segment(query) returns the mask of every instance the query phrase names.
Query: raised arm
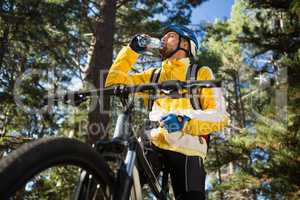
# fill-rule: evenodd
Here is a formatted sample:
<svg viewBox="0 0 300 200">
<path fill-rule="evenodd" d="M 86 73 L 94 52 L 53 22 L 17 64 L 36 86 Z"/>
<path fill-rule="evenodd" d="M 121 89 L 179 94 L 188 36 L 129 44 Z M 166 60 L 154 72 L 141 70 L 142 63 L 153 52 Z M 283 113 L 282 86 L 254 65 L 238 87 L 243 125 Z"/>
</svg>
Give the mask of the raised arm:
<svg viewBox="0 0 300 200">
<path fill-rule="evenodd" d="M 139 54 L 134 51 L 128 46 L 122 48 L 122 49 L 117 56 L 110 69 L 108 75 L 106 79 L 105 86 L 106 87 L 117 84 L 135 85 L 149 82 L 152 73 L 152 69 L 147 70 L 141 73 L 131 74 L 129 74 L 129 72 L 138 59 Z"/>
</svg>

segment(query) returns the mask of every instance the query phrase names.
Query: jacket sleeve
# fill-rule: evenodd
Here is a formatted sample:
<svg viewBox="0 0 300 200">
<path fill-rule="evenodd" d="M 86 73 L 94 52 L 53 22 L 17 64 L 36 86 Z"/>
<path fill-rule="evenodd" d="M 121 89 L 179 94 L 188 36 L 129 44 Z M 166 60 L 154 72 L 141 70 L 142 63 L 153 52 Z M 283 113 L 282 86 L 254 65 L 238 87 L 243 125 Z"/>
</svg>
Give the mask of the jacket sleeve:
<svg viewBox="0 0 300 200">
<path fill-rule="evenodd" d="M 195 135 L 205 135 L 209 134 L 213 132 L 222 130 L 228 123 L 229 119 L 225 106 L 225 101 L 221 93 L 221 88 L 202 88 L 200 95 L 200 102 L 203 110 L 193 110 L 188 113 L 188 115 L 191 119 L 186 125 L 183 130 L 184 133 Z M 210 68 L 206 67 L 201 67 L 198 72 L 197 79 L 200 80 L 213 80 L 214 76 Z"/>
<path fill-rule="evenodd" d="M 144 72 L 140 73 L 133 74 L 129 74 L 129 72 L 134 64 L 135 64 L 139 55 L 128 46 L 127 46 L 122 48 L 122 49 L 117 56 L 110 69 L 106 79 L 105 86 L 106 87 L 117 84 L 135 85 L 138 84 L 149 82 L 152 72 L 153 69 L 150 69 Z"/>
</svg>

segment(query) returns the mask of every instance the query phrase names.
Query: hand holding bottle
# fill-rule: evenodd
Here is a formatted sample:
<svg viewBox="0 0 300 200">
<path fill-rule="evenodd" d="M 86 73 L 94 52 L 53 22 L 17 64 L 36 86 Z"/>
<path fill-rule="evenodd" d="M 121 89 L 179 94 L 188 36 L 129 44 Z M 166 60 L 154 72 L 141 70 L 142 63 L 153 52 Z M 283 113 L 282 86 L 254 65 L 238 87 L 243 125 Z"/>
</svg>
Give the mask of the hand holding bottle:
<svg viewBox="0 0 300 200">
<path fill-rule="evenodd" d="M 138 53 L 141 53 L 146 50 L 146 46 L 144 45 L 140 45 L 140 42 L 139 42 L 143 36 L 144 35 L 138 35 L 140 34 L 136 35 L 135 35 L 131 41 L 129 45 L 131 48 L 133 50 Z"/>
<path fill-rule="evenodd" d="M 145 54 L 149 53 L 153 55 L 155 55 L 159 54 L 159 49 L 163 48 L 163 44 L 160 39 L 151 37 L 147 35 L 143 34 L 137 34 L 139 35 L 135 35 L 133 39 L 131 41 L 129 45 L 130 46 L 132 50 L 136 51 L 138 53 Z"/>
</svg>

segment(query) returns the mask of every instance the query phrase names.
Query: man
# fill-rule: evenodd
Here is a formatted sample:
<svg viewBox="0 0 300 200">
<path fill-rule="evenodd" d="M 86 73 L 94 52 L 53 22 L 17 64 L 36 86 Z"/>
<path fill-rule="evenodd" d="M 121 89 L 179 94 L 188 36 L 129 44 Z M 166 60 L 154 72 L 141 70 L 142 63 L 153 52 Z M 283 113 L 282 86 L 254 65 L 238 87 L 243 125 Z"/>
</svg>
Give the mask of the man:
<svg viewBox="0 0 300 200">
<path fill-rule="evenodd" d="M 206 174 L 203 165 L 203 161 L 207 152 L 207 143 L 205 136 L 221 129 L 227 124 L 228 120 L 219 90 L 210 88 L 205 88 L 200 91 L 201 98 L 199 99 L 202 109 L 194 110 L 189 98 L 174 99 L 166 98 L 156 99 L 152 107 L 152 110 L 149 115 L 150 121 L 160 121 L 161 127 L 151 131 L 151 138 L 152 148 L 163 156 L 164 164 L 169 171 L 176 200 L 198 200 L 205 199 L 205 178 Z M 171 25 L 166 28 L 162 39 L 164 46 L 160 52 L 163 59 L 159 81 L 174 80 L 186 81 L 186 72 L 198 49 L 198 43 L 195 34 L 189 29 L 185 27 L 176 25 Z M 133 74 L 128 73 L 136 61 L 142 49 L 137 43 L 137 39 L 135 36 L 129 45 L 123 48 L 118 55 L 110 69 L 109 73 L 106 80 L 106 86 L 110 86 L 116 84 L 123 84 L 136 85 L 150 82 L 153 71 L 153 68 L 141 73 Z M 201 67 L 197 74 L 197 80 L 209 80 L 214 79 L 211 69 L 207 67 Z"/>
</svg>

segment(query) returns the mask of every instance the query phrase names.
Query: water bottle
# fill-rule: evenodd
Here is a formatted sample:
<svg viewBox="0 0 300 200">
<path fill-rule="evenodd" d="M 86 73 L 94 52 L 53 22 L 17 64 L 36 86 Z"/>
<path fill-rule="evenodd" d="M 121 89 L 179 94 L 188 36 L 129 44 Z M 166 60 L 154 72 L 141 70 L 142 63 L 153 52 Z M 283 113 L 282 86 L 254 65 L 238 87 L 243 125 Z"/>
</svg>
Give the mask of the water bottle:
<svg viewBox="0 0 300 200">
<path fill-rule="evenodd" d="M 144 50 L 143 54 L 155 56 L 159 56 L 160 55 L 159 50 L 163 48 L 163 43 L 160 39 L 144 35 L 139 35 L 138 38 L 138 45 L 141 47 L 146 47 L 145 52 Z"/>
</svg>

